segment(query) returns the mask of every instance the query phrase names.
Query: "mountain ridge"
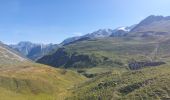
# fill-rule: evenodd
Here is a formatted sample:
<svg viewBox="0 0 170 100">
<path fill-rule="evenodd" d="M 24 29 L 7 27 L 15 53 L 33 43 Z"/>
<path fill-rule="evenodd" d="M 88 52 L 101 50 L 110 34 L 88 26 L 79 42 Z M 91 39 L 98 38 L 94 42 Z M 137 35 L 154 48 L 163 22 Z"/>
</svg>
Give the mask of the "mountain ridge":
<svg viewBox="0 0 170 100">
<path fill-rule="evenodd" d="M 61 45 L 65 45 L 64 46 L 72 43 L 76 43 L 75 42 L 80 40 L 81 42 L 81 40 L 92 39 L 102 38 L 111 37 L 109 36 L 114 37 L 118 37 L 126 35 L 133 27 L 135 25 L 133 25 L 129 27 L 119 27 L 113 30 L 111 29 L 100 29 L 91 33 L 86 34 L 82 36 L 78 36 L 66 39 L 61 43 Z"/>
<path fill-rule="evenodd" d="M 19 52 L 23 55 L 29 58 L 30 59 L 35 61 L 48 53 L 51 52 L 57 48 L 59 46 L 56 44 L 40 44 L 32 43 L 28 41 L 21 41 L 23 42 L 19 42 L 18 44 L 13 45 L 9 45 L 11 48 Z"/>
<path fill-rule="evenodd" d="M 152 15 L 148 17 L 143 20 L 138 24 L 130 31 L 129 35 L 134 36 L 158 36 L 162 35 L 162 36 L 164 35 L 166 35 L 164 36 L 169 35 L 170 31 L 170 16 L 165 17 L 163 16 L 158 16 Z"/>
<path fill-rule="evenodd" d="M 152 59 L 153 53 L 155 53 L 155 50 L 160 52 L 157 53 L 164 55 L 166 51 L 160 51 L 162 50 L 156 46 L 159 44 L 165 48 L 164 44 L 165 45 L 169 45 L 161 40 L 169 41 L 170 37 L 170 33 L 162 31 L 161 27 L 162 28 L 164 29 L 164 27 L 162 23 L 161 23 L 163 19 L 163 21 L 167 27 L 166 29 L 170 31 L 170 22 L 169 17 L 153 16 L 149 16 L 138 24 L 133 26 L 129 28 L 129 30 L 125 30 L 126 28 L 128 29 L 128 27 L 121 27 L 114 30 L 109 29 L 107 30 L 100 30 L 93 32 L 93 33 L 82 36 L 87 38 L 81 38 L 72 42 L 69 44 L 62 47 L 65 53 L 62 55 L 58 52 L 62 49 L 58 49 L 58 50 L 52 54 L 43 57 L 38 60 L 39 63 L 43 63 L 49 65 L 60 67 L 61 66 L 65 66 L 66 68 L 79 66 L 80 67 L 85 67 L 83 66 L 91 67 L 91 65 L 100 66 L 119 66 L 120 63 L 125 65 L 128 64 L 128 59 L 134 59 L 132 58 L 137 59 L 143 56 L 144 60 L 148 61 L 149 56 L 146 55 L 150 55 Z M 59 64 L 57 63 L 59 58 L 63 59 L 67 59 L 63 64 Z M 154 26 L 157 27 L 159 26 L 159 29 L 155 30 Z M 161 60 L 161 55 L 158 58 L 158 62 L 160 58 Z M 144 29 L 142 33 L 140 30 L 144 28 Z M 116 57 L 120 59 L 119 60 L 116 59 Z M 96 61 L 92 60 L 96 58 Z M 48 61 L 53 61 L 49 63 L 48 62 Z M 121 59 L 122 61 L 118 61 Z M 145 48 L 146 50 L 142 49 Z M 166 52 L 168 55 L 169 53 Z M 147 23 L 145 24 L 142 23 Z M 55 54 L 60 54 L 58 55 Z"/>
</svg>

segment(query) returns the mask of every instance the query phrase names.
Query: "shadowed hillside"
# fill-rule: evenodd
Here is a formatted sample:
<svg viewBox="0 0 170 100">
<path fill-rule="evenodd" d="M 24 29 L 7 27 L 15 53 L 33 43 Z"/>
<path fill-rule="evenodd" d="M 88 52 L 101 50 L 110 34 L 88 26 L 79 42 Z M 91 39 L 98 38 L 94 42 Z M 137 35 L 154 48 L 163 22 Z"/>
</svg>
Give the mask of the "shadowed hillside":
<svg viewBox="0 0 170 100">
<path fill-rule="evenodd" d="M 160 61 L 165 58 L 164 57 L 165 55 L 169 55 L 168 50 L 170 50 L 167 46 L 169 45 L 168 40 L 169 42 L 169 39 L 153 37 L 144 38 L 140 38 L 136 37 L 136 38 L 127 37 L 124 37 L 120 38 L 108 38 L 82 41 L 77 43 L 71 44 L 62 48 L 58 49 L 55 53 L 47 55 L 37 61 L 41 63 L 42 63 L 56 67 L 74 68 L 93 67 L 101 66 L 116 67 L 121 67 L 126 67 L 132 59 L 134 59 L 138 61 Z M 162 48 L 166 48 L 167 49 L 162 49 Z"/>
</svg>

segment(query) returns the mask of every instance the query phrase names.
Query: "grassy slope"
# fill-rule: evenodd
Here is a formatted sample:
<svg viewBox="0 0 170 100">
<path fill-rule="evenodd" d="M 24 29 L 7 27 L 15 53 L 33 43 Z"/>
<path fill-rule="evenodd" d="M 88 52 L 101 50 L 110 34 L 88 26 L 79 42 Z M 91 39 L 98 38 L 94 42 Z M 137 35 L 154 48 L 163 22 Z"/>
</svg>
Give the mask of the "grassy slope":
<svg viewBox="0 0 170 100">
<path fill-rule="evenodd" d="M 104 56 L 115 62 L 115 60 L 118 60 L 124 63 L 124 65 L 126 65 L 130 59 L 143 60 L 151 60 L 149 59 L 155 60 L 159 60 L 166 55 L 167 59 L 169 58 L 168 56 L 170 55 L 168 51 L 170 50 L 169 45 L 169 38 L 165 39 L 166 38 L 149 37 L 147 38 L 111 38 L 94 40 L 84 41 L 66 46 L 65 49 L 69 54 L 76 52 L 82 55 L 82 54 L 87 55 L 97 55 L 95 56 L 99 59 Z M 113 63 L 110 65 L 109 63 L 108 66 L 109 66 L 113 65 L 116 66 L 118 66 L 117 65 Z M 103 66 L 101 65 L 99 64 L 98 66 Z M 104 65 L 105 66 L 107 66 L 107 65 L 108 64 Z M 156 50 L 157 47 L 157 52 Z M 165 41 L 162 41 L 163 40 Z"/>
<path fill-rule="evenodd" d="M 115 70 L 110 73 L 104 74 L 99 76 L 73 88 L 72 91 L 72 95 L 68 100 L 116 100 L 164 100 L 168 100 L 170 97 L 170 69 L 169 65 L 165 65 L 163 66 L 152 68 L 146 68 L 141 70 L 135 71 L 125 71 Z"/>
<path fill-rule="evenodd" d="M 169 37 L 149 37 L 145 38 L 137 37 L 127 37 L 125 38 L 114 38 L 100 39 L 83 41 L 68 45 L 64 47 L 64 49 L 67 53 L 67 55 L 71 55 L 75 53 L 75 52 L 79 55 L 89 55 L 87 56 L 95 55 L 97 60 L 98 58 L 100 62 L 101 57 L 106 57 L 113 61 L 109 64 L 106 63 L 106 61 L 102 61 L 107 64 L 105 64 L 100 63 L 95 66 L 89 67 L 87 63 L 86 65 L 88 66 L 83 66 L 85 61 L 82 60 L 81 62 L 74 62 L 74 60 L 72 60 L 74 65 L 78 64 L 81 66 L 76 67 L 76 70 L 81 71 L 82 74 L 91 77 L 96 76 L 96 74 L 101 74 L 99 73 L 107 72 L 116 68 L 120 69 L 121 70 L 127 70 L 128 68 L 128 62 L 132 60 L 133 59 L 141 61 L 150 61 L 151 59 L 154 61 L 163 61 L 167 63 L 169 63 L 170 61 L 170 52 L 169 54 L 170 48 L 170 41 Z M 117 61 L 117 60 L 123 63 L 122 65 L 118 65 L 114 62 Z M 73 66 L 68 67 L 74 69 L 74 66 Z M 55 61 L 55 57 L 59 57 L 57 56 L 54 57 L 54 63 Z M 91 68 L 93 69 L 88 69 Z"/>
<path fill-rule="evenodd" d="M 80 83 L 81 82 L 86 79 L 84 77 L 72 71 L 52 68 L 48 66 L 38 64 L 28 63 L 22 63 L 24 64 L 19 64 L 9 67 L 2 67 L 0 70 L 1 71 L 0 76 L 0 91 L 4 91 L 2 92 L 0 92 L 0 100 L 11 100 L 12 97 L 13 99 L 14 100 L 61 100 L 70 94 L 66 91 L 70 88 L 76 84 Z"/>
<path fill-rule="evenodd" d="M 83 41 L 72 44 L 69 45 L 64 47 L 64 51 L 68 54 L 64 56 L 71 56 L 75 53 L 80 56 L 84 55 L 88 57 L 90 59 L 83 59 L 80 61 L 71 60 L 69 61 L 73 63 L 72 64 L 71 66 L 67 66 L 67 62 L 66 65 L 66 67 L 76 67 L 74 66 L 79 65 L 79 67 L 96 67 L 94 66 L 89 66 L 93 64 L 99 66 L 117 66 L 121 67 L 119 65 L 115 63 L 116 60 L 120 60 L 118 61 L 125 63 L 123 64 L 127 64 L 128 60 L 133 58 L 136 59 L 148 59 L 148 56 L 152 56 L 151 53 L 153 52 L 157 45 L 157 41 L 156 38 L 146 38 L 142 39 L 138 38 L 108 38 L 106 39 L 100 39 Z M 52 60 L 59 59 L 57 55 L 49 55 L 47 58 L 43 59 L 41 63 L 45 63 L 51 65 L 56 65 L 53 63 L 48 63 L 49 59 Z M 92 62 L 94 63 L 86 63 L 91 61 Z M 106 57 L 106 61 L 105 59 Z"/>
<path fill-rule="evenodd" d="M 25 58 L 21 56 L 16 52 L 12 50 L 5 45 L 1 43 L 0 44 L 0 100 L 51 100 L 62 100 L 67 96 L 69 95 L 68 90 L 68 89 L 86 79 L 87 78 L 85 78 L 79 74 L 73 71 L 60 69 L 56 69 L 49 66 L 42 65 L 33 63 L 29 61 Z"/>
</svg>

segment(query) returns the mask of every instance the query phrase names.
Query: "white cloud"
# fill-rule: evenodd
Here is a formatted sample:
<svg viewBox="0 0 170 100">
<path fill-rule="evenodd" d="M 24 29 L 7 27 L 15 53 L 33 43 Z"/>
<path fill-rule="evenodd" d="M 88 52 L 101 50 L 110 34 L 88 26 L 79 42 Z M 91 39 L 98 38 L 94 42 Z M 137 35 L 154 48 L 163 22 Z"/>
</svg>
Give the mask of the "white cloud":
<svg viewBox="0 0 170 100">
<path fill-rule="evenodd" d="M 74 32 L 76 33 L 72 33 L 77 36 L 82 36 L 84 34 L 80 32 Z"/>
</svg>

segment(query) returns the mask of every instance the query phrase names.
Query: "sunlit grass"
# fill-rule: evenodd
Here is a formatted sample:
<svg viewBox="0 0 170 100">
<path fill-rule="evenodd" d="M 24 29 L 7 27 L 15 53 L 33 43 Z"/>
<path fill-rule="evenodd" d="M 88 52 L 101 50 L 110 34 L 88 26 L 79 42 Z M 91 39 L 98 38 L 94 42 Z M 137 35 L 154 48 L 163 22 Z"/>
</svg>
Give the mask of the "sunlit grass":
<svg viewBox="0 0 170 100">
<path fill-rule="evenodd" d="M 79 84 L 80 83 L 84 80 L 86 80 L 86 78 L 79 74 L 75 72 L 70 70 L 58 69 L 43 65 L 30 63 L 25 63 L 21 64 L 17 64 L 13 66 L 10 66 L 1 68 L 0 79 L 0 91 L 2 90 L 4 92 L 0 92 L 0 96 L 0 100 L 11 100 L 11 98 L 14 100 L 64 100 L 65 97 L 69 96 L 69 91 L 68 93 L 69 88 L 72 88 L 75 84 Z"/>
<path fill-rule="evenodd" d="M 115 71 L 114 69 L 112 73 L 108 73 L 101 75 L 73 88 L 72 91 L 72 96 L 67 100 L 88 100 L 86 99 L 98 100 L 99 98 L 103 100 L 112 100 L 110 99 L 117 100 L 161 100 L 166 100 L 169 98 L 170 94 L 170 69 L 169 65 L 165 65 L 161 66 L 152 68 L 145 68 L 141 70 L 133 71 Z M 80 92 L 75 92 L 78 91 Z"/>
</svg>

